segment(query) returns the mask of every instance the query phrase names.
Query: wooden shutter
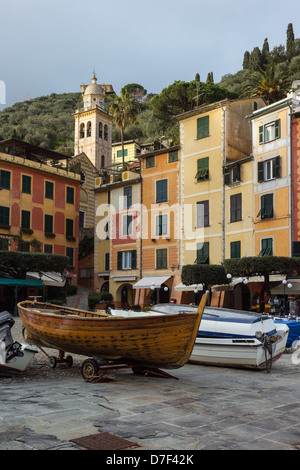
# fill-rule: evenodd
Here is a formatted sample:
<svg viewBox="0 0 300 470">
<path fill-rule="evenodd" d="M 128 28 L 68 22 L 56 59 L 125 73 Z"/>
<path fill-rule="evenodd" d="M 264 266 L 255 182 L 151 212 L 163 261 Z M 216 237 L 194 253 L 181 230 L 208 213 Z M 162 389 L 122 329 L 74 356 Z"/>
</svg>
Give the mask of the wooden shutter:
<svg viewBox="0 0 300 470">
<path fill-rule="evenodd" d="M 230 183 L 230 168 L 225 168 L 224 171 L 224 183 L 225 185 L 229 185 Z"/>
<path fill-rule="evenodd" d="M 258 182 L 263 182 L 264 180 L 264 162 L 258 162 L 257 166 L 258 178 Z"/>
<path fill-rule="evenodd" d="M 261 219 L 272 218 L 273 216 L 273 194 L 266 194 L 261 197 Z"/>
<path fill-rule="evenodd" d="M 278 155 L 275 159 L 275 175 L 274 173 L 275 178 L 280 178 L 281 174 L 281 157 L 279 156 Z"/>
<path fill-rule="evenodd" d="M 294 241 L 293 244 L 293 254 L 292 256 L 296 257 L 300 257 L 300 241 Z"/>
<path fill-rule="evenodd" d="M 241 242 L 239 241 L 234 241 L 236 242 L 231 242 L 230 244 L 231 258 L 240 258 L 241 256 Z"/>
<path fill-rule="evenodd" d="M 230 222 L 234 222 L 242 220 L 242 194 L 241 193 L 234 195 L 230 196 Z"/>
<path fill-rule="evenodd" d="M 122 270 L 122 255 L 123 255 L 122 251 L 118 251 L 120 252 L 117 252 L 117 270 Z"/>
<path fill-rule="evenodd" d="M 48 233 L 53 233 L 53 216 L 51 215 L 47 215 L 46 213 L 45 218 L 45 224 L 44 231 Z"/>
<path fill-rule="evenodd" d="M 131 267 L 132 269 L 136 269 L 136 250 L 132 250 L 131 253 L 132 258 L 131 263 Z"/>
<path fill-rule="evenodd" d="M 205 117 L 198 118 L 197 121 L 197 139 L 201 139 L 209 136 L 209 116 L 203 116 Z"/>
<path fill-rule="evenodd" d="M 262 144 L 264 141 L 264 126 L 262 125 L 263 126 L 259 126 L 259 144 Z"/>
<path fill-rule="evenodd" d="M 275 139 L 278 138 L 280 138 L 280 119 L 276 119 L 278 120 L 275 120 Z"/>
<path fill-rule="evenodd" d="M 21 223 L 21 228 L 30 228 L 30 211 L 22 210 Z"/>
<path fill-rule="evenodd" d="M 8 207 L 0 206 L 0 225 L 7 226 L 9 225 L 9 220 L 10 208 Z"/>
<path fill-rule="evenodd" d="M 168 199 L 168 180 L 166 179 L 162 180 L 160 180 L 156 182 L 156 201 L 157 203 L 162 202 L 166 202 Z"/>
</svg>

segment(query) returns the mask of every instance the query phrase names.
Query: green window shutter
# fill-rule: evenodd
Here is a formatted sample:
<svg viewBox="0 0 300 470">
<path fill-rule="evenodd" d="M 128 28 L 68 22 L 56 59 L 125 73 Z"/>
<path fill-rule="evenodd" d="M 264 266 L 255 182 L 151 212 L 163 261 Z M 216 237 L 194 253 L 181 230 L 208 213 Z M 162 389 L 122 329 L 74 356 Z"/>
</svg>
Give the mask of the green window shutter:
<svg viewBox="0 0 300 470">
<path fill-rule="evenodd" d="M 234 222 L 242 220 L 242 194 L 241 193 L 234 195 L 230 196 L 230 222 Z"/>
<path fill-rule="evenodd" d="M 258 178 L 258 182 L 263 182 L 264 180 L 264 162 L 258 162 L 257 166 Z"/>
<path fill-rule="evenodd" d="M 261 219 L 272 218 L 273 216 L 273 194 L 266 194 L 261 197 Z"/>
<path fill-rule="evenodd" d="M 201 139 L 209 136 L 209 116 L 203 116 L 205 117 L 198 118 L 197 121 L 197 139 Z"/>
<path fill-rule="evenodd" d="M 21 215 L 21 228 L 30 228 L 30 211 L 22 210 Z"/>
<path fill-rule="evenodd" d="M 71 219 L 66 219 L 66 236 L 73 236 L 73 220 Z"/>
<path fill-rule="evenodd" d="M 68 258 L 68 263 L 71 267 L 72 266 L 74 265 L 74 249 L 69 247 L 66 247 L 66 255 Z"/>
<path fill-rule="evenodd" d="M 178 150 L 174 150 L 174 151 L 169 152 L 168 157 L 168 163 L 172 163 L 178 161 Z"/>
<path fill-rule="evenodd" d="M 151 168 L 155 166 L 155 156 L 148 156 L 150 157 L 146 157 L 146 168 Z"/>
<path fill-rule="evenodd" d="M 44 247 L 44 253 L 52 254 L 53 252 L 53 246 L 48 244 L 45 244 Z"/>
<path fill-rule="evenodd" d="M 67 187 L 66 202 L 72 204 L 74 204 L 74 188 L 72 187 Z"/>
<path fill-rule="evenodd" d="M 261 239 L 261 248 L 260 256 L 272 256 L 273 252 L 273 239 L 271 238 Z"/>
<path fill-rule="evenodd" d="M 236 181 L 241 181 L 241 166 L 242 165 L 238 164 L 236 166 Z"/>
<path fill-rule="evenodd" d="M 279 156 L 278 155 L 275 159 L 275 178 L 280 178 L 281 174 L 281 157 Z"/>
<path fill-rule="evenodd" d="M 224 171 L 224 183 L 225 185 L 229 185 L 230 183 L 230 170 L 229 168 L 225 168 Z"/>
<path fill-rule="evenodd" d="M 166 179 L 162 180 L 156 181 L 156 201 L 157 203 L 162 202 L 166 202 L 168 199 L 168 181 L 169 180 Z"/>
<path fill-rule="evenodd" d="M 292 249 L 293 253 L 292 256 L 295 257 L 300 257 L 300 241 L 294 241 L 293 244 L 293 251 Z"/>
<path fill-rule="evenodd" d="M 0 225 L 5 226 L 9 226 L 9 222 L 10 208 L 8 207 L 0 206 Z"/>
<path fill-rule="evenodd" d="M 45 224 L 44 231 L 49 233 L 53 233 L 53 216 L 51 215 L 47 215 L 46 213 L 45 218 Z"/>
<path fill-rule="evenodd" d="M 157 250 L 156 251 L 156 268 L 159 269 L 163 269 L 167 268 L 167 249 L 159 249 Z"/>
<path fill-rule="evenodd" d="M 124 188 L 124 209 L 127 209 L 131 207 L 132 203 L 132 186 L 129 186 Z"/>
<path fill-rule="evenodd" d="M 264 142 L 264 126 L 262 125 L 263 126 L 259 126 L 259 144 L 265 143 Z"/>
<path fill-rule="evenodd" d="M 53 199 L 54 189 L 54 183 L 52 182 L 46 181 L 45 184 L 45 197 L 51 199 Z"/>
<path fill-rule="evenodd" d="M 109 271 L 110 269 L 110 253 L 105 253 L 105 268 L 104 266 L 105 271 Z"/>
<path fill-rule="evenodd" d="M 0 173 L 0 188 L 3 189 L 10 189 L 10 184 L 11 174 L 9 171 L 1 170 Z"/>
<path fill-rule="evenodd" d="M 122 251 L 118 251 L 120 252 L 117 252 L 117 270 L 122 270 Z"/>
<path fill-rule="evenodd" d="M 206 179 L 208 179 L 209 171 L 209 157 L 205 157 L 197 160 L 197 172 L 195 176 L 199 182 L 200 181 Z"/>
<path fill-rule="evenodd" d="M 199 264 L 204 264 L 209 262 L 209 242 L 205 242 L 197 244 L 197 254 L 196 263 Z"/>
<path fill-rule="evenodd" d="M 31 177 L 27 175 L 22 175 L 22 192 L 24 193 L 31 194 Z"/>
<path fill-rule="evenodd" d="M 136 250 L 132 250 L 131 253 L 132 258 L 131 267 L 132 269 L 136 269 L 136 261 L 137 263 L 136 256 Z"/>
<path fill-rule="evenodd" d="M 231 242 L 230 245 L 231 258 L 240 258 L 241 256 L 241 242 L 239 241 L 234 241 L 236 242 Z"/>
<path fill-rule="evenodd" d="M 275 121 L 275 139 L 280 138 L 280 119 L 279 119 Z"/>
</svg>

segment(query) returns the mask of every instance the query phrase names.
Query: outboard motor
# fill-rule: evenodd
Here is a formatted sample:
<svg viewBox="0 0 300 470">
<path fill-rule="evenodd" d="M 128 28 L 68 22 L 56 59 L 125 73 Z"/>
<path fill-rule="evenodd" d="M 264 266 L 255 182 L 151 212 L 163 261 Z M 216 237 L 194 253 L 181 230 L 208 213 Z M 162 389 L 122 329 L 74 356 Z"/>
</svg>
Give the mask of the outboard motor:
<svg viewBox="0 0 300 470">
<path fill-rule="evenodd" d="M 15 323 L 15 322 L 11 315 L 6 311 L 2 311 L 4 312 L 0 312 L 0 342 L 4 348 L 6 355 L 5 361 L 6 363 L 10 361 L 17 356 L 21 357 L 25 354 L 21 350 L 21 344 L 13 340 L 11 333 L 11 329 Z"/>
</svg>

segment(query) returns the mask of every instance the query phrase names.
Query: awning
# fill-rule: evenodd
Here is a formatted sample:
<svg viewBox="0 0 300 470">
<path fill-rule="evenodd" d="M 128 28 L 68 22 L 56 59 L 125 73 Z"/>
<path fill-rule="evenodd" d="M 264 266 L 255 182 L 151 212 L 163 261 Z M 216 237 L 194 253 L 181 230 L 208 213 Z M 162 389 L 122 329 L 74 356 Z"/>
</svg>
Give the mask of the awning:
<svg viewBox="0 0 300 470">
<path fill-rule="evenodd" d="M 30 280 L 20 279 L 4 278 L 0 278 L 0 285 L 8 286 L 33 287 L 42 287 L 43 283 L 42 281 L 38 280 Z"/>
<path fill-rule="evenodd" d="M 285 287 L 285 289 L 282 283 L 275 287 L 271 289 L 271 294 L 274 295 L 300 295 L 300 279 L 295 279 L 291 278 L 293 279 L 287 279 L 287 283 Z M 292 288 L 287 287 L 288 284 L 292 284 Z"/>
<path fill-rule="evenodd" d="M 247 279 L 248 283 L 264 283 L 264 276 L 252 276 L 248 278 L 246 277 L 242 277 L 242 279 Z M 279 282 L 286 278 L 286 276 L 281 274 L 271 274 L 269 277 L 269 282 Z M 214 285 L 211 290 L 214 292 L 217 291 L 228 290 L 228 284 L 223 284 L 221 285 Z M 235 286 L 241 283 L 240 278 L 234 277 L 236 278 L 233 278 L 229 285 L 229 290 L 233 290 Z"/>
<path fill-rule="evenodd" d="M 168 275 L 164 275 L 166 276 L 151 276 L 145 277 L 140 280 L 135 284 L 133 286 L 134 289 L 145 289 L 150 288 L 153 286 L 155 288 L 160 288 L 162 284 L 168 280 L 168 279 L 173 276 Z"/>
<path fill-rule="evenodd" d="M 31 279 L 38 280 L 43 284 L 41 285 L 49 286 L 64 287 L 65 285 L 65 279 L 60 273 L 50 272 L 44 272 L 40 273 L 36 272 L 27 272 L 26 278 Z"/>
<path fill-rule="evenodd" d="M 174 290 L 177 291 L 193 291 L 197 289 L 198 291 L 202 291 L 204 287 L 203 284 L 199 284 L 185 285 L 182 283 L 180 283 L 174 287 Z"/>
</svg>

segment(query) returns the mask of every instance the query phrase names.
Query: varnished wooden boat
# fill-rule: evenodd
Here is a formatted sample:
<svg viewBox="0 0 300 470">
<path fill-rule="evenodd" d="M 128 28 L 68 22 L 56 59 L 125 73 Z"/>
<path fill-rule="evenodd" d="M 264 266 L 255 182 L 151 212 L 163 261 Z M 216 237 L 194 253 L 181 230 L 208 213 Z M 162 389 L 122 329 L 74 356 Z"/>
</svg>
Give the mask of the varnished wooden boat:
<svg viewBox="0 0 300 470">
<path fill-rule="evenodd" d="M 99 359 L 159 367 L 167 369 L 174 369 L 182 367 L 188 360 L 192 351 L 199 327 L 206 301 L 206 294 L 202 299 L 197 312 L 178 313 L 169 315 L 159 314 L 151 314 L 132 318 L 120 317 L 45 304 L 37 302 L 33 305 L 32 301 L 23 301 L 18 304 L 18 312 L 26 331 L 28 341 L 37 345 L 56 349 L 60 351 L 72 353 Z"/>
</svg>

